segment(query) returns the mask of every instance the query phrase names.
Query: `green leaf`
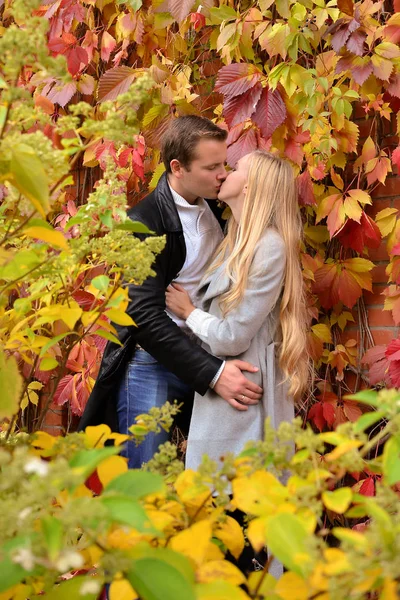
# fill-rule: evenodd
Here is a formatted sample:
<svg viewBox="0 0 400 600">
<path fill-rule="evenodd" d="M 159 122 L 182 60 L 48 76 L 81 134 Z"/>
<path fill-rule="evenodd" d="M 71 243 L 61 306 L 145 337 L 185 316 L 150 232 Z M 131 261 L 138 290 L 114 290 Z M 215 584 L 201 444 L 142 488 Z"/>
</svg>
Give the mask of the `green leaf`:
<svg viewBox="0 0 400 600">
<path fill-rule="evenodd" d="M 146 558 L 134 561 L 126 576 L 130 583 L 142 600 L 195 600 L 196 597 L 193 585 L 183 576 L 181 572 L 165 561 L 154 558 Z"/>
<path fill-rule="evenodd" d="M 164 483 L 163 479 L 160 475 L 153 473 L 137 470 L 130 470 L 114 478 L 106 487 L 103 493 L 111 491 L 118 492 L 137 500 L 150 494 L 162 491 L 164 488 Z"/>
<path fill-rule="evenodd" d="M 7 114 L 7 107 L 3 105 L 1 105 L 0 108 L 0 129 L 2 129 L 5 123 L 6 118 Z"/>
<path fill-rule="evenodd" d="M 23 384 L 16 360 L 13 356 L 7 357 L 3 351 L 0 351 L 0 388 L 1 392 L 0 397 L 0 418 L 11 418 L 18 410 L 19 402 L 22 391 Z"/>
<path fill-rule="evenodd" d="M 269 518 L 267 522 L 266 533 L 268 547 L 272 554 L 276 557 L 283 563 L 285 567 L 301 576 L 307 569 L 308 550 L 307 552 L 306 542 L 309 537 L 308 533 L 300 519 L 295 515 L 287 513 L 275 515 Z"/>
<path fill-rule="evenodd" d="M 363 431 L 384 417 L 385 413 L 382 411 L 373 411 L 364 414 L 358 418 L 356 422 L 353 427 L 356 433 Z"/>
<path fill-rule="evenodd" d="M 391 437 L 385 444 L 383 452 L 382 461 L 383 473 L 389 485 L 393 485 L 400 481 L 400 435 L 395 437 Z"/>
<path fill-rule="evenodd" d="M 118 4 L 120 5 L 123 4 L 129 6 L 133 11 L 137 11 L 141 8 L 143 3 L 142 0 L 118 0 Z"/>
<path fill-rule="evenodd" d="M 47 547 L 48 555 L 51 561 L 54 561 L 58 556 L 63 544 L 63 528 L 61 522 L 56 518 L 51 516 L 47 516 L 41 519 L 42 530 L 44 535 L 45 542 Z"/>
<path fill-rule="evenodd" d="M 230 21 L 235 20 L 239 17 L 237 11 L 230 7 L 225 5 L 223 5 L 217 8 L 215 7 L 210 9 L 210 20 L 213 25 L 222 23 L 224 21 Z"/>
<path fill-rule="evenodd" d="M 195 574 L 190 560 L 185 556 L 168 548 L 159 548 L 161 547 L 154 548 L 150 546 L 145 542 L 138 542 L 130 552 L 130 555 L 133 559 L 138 560 L 146 558 L 152 558 L 164 561 L 179 571 L 189 583 L 194 583 L 195 579 Z"/>
<path fill-rule="evenodd" d="M 99 330 L 96 330 L 95 334 L 103 338 L 108 340 L 121 346 L 123 345 L 116 336 L 109 332 L 101 329 L 97 329 Z"/>
<path fill-rule="evenodd" d="M 15 553 L 20 549 L 27 549 L 33 547 L 31 538 L 27 536 L 19 536 L 5 543 L 0 549 L 0 554 L 3 558 L 0 562 L 0 593 L 3 593 L 19 583 L 28 576 L 33 576 L 33 571 L 27 571 L 19 564 L 10 559 L 10 555 Z"/>
<path fill-rule="evenodd" d="M 347 395 L 343 398 L 353 400 L 376 407 L 379 406 L 378 392 L 371 390 L 364 390 L 353 394 Z"/>
<path fill-rule="evenodd" d="M 243 592 L 237 586 L 227 581 L 217 580 L 207 583 L 200 583 L 195 586 L 197 600 L 208 600 L 212 599 L 231 600 L 243 600 L 243 598 L 248 598 L 248 596 L 243 596 Z M 282 596 L 271 595 L 273 594 L 270 590 L 267 596 L 261 595 L 269 600 L 279 600 Z M 264 590 L 258 590 L 261 592 Z M 258 598 L 262 596 L 257 596 Z"/>
<path fill-rule="evenodd" d="M 49 183 L 41 162 L 39 158 L 32 148 L 24 144 L 17 144 L 12 149 L 12 156 L 10 165 L 10 169 L 12 176 L 10 180 L 13 185 L 25 196 L 30 200 L 38 212 L 44 217 L 50 211 L 49 200 Z"/>
<path fill-rule="evenodd" d="M 110 278 L 105 275 L 101 275 L 94 277 L 91 281 L 91 285 L 98 290 L 102 292 L 106 292 L 108 288 L 110 283 Z"/>
<path fill-rule="evenodd" d="M 142 533 L 150 533 L 155 535 L 160 534 L 152 525 L 143 507 L 137 502 L 128 496 L 120 495 L 118 496 L 103 496 L 99 497 L 99 500 L 103 506 L 107 509 L 109 518 L 114 522 L 130 526 Z"/>
<path fill-rule="evenodd" d="M 58 361 L 56 359 L 52 358 L 45 358 L 41 360 L 40 365 L 39 367 L 41 371 L 49 371 L 54 369 L 58 367 L 59 365 Z"/>
<path fill-rule="evenodd" d="M 46 600 L 96 600 L 99 596 L 103 582 L 101 579 L 92 575 L 75 576 L 68 580 L 55 585 L 50 591 L 46 591 L 45 596 Z M 82 593 L 82 588 L 84 589 L 85 584 L 89 584 L 97 583 L 97 590 L 87 593 Z M 43 596 L 36 595 L 30 600 L 41 600 Z"/>
<path fill-rule="evenodd" d="M 147 226 L 140 222 L 128 219 L 123 223 L 116 226 L 115 229 L 128 231 L 136 233 L 141 233 L 154 234 L 154 232 L 147 227 Z"/>
</svg>

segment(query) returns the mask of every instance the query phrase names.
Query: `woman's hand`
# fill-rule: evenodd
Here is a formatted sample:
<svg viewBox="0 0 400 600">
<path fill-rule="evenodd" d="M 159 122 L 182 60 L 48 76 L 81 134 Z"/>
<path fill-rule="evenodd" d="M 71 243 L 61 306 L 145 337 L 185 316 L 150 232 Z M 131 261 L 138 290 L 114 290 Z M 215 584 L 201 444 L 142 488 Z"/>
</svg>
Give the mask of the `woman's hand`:
<svg viewBox="0 0 400 600">
<path fill-rule="evenodd" d="M 166 302 L 167 308 L 177 316 L 182 319 L 186 320 L 191 313 L 195 308 L 190 299 L 189 295 L 184 287 L 176 283 L 172 283 L 166 290 Z"/>
</svg>

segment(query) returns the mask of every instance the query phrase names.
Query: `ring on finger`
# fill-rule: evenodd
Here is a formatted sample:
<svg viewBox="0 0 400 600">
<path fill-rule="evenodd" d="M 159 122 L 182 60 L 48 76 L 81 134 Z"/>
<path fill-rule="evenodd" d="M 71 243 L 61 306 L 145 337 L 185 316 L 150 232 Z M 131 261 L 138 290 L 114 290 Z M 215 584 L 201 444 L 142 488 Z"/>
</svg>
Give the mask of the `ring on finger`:
<svg viewBox="0 0 400 600">
<path fill-rule="evenodd" d="M 241 401 L 244 402 L 246 401 L 246 397 L 243 393 L 241 396 Z"/>
</svg>

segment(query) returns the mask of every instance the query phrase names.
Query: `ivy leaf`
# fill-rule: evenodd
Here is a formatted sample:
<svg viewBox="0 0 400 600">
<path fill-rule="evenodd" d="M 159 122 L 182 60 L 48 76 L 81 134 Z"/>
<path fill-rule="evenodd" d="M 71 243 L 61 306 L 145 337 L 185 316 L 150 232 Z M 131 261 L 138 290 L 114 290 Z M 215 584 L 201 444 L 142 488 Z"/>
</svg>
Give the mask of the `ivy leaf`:
<svg viewBox="0 0 400 600">
<path fill-rule="evenodd" d="M 194 4 L 194 0 L 168 0 L 168 7 L 171 14 L 178 23 L 184 20 L 189 14 Z"/>
<path fill-rule="evenodd" d="M 132 10 L 137 11 L 141 8 L 143 3 L 142 0 L 118 0 L 118 4 L 124 4 L 129 6 Z"/>
<path fill-rule="evenodd" d="M 356 30 L 360 27 L 360 23 L 354 18 L 349 21 L 345 21 L 344 19 L 338 19 L 334 25 L 329 28 L 326 33 L 330 33 L 334 32 L 331 39 L 331 44 L 336 53 L 339 53 L 341 49 L 346 43 L 350 35 Z"/>
<path fill-rule="evenodd" d="M 221 68 L 218 74 L 215 86 L 215 90 L 229 97 L 242 94 L 250 88 L 254 87 L 260 79 L 261 75 L 259 71 L 255 65 L 244 63 L 236 63 Z"/>
<path fill-rule="evenodd" d="M 225 119 L 229 126 L 234 126 L 248 119 L 254 112 L 262 92 L 262 86 L 258 81 L 255 86 L 239 96 L 228 97 L 224 105 L 223 112 Z"/>
<path fill-rule="evenodd" d="M 340 11 L 350 16 L 353 16 L 354 12 L 354 4 L 353 0 L 337 0 L 337 5 Z"/>
<path fill-rule="evenodd" d="M 102 36 L 101 45 L 101 58 L 104 62 L 108 62 L 111 54 L 116 47 L 117 43 L 114 37 L 110 35 L 107 31 L 104 31 Z"/>
<path fill-rule="evenodd" d="M 229 166 L 233 167 L 241 157 L 253 151 L 258 147 L 256 134 L 254 128 L 249 128 L 232 144 L 228 147 L 227 152 L 227 162 Z"/>
<path fill-rule="evenodd" d="M 23 384 L 16 360 L 13 356 L 7 358 L 4 352 L 0 350 L 0 384 L 2 392 L 1 391 L 0 406 L 0 418 L 11 418 L 13 414 L 18 411 L 18 403 L 22 390 L 22 386 Z"/>
<path fill-rule="evenodd" d="M 299 198 L 299 204 L 303 206 L 309 205 L 310 206 L 316 205 L 316 201 L 313 188 L 313 183 L 310 174 L 308 170 L 307 170 L 297 177 L 298 192 Z"/>
<path fill-rule="evenodd" d="M 118 95 L 126 92 L 137 76 L 137 72 L 133 69 L 127 66 L 120 66 L 107 70 L 99 80 L 98 93 L 98 98 L 101 103 L 108 100 L 115 100 Z"/>
<path fill-rule="evenodd" d="M 393 70 L 394 66 L 393 62 L 390 60 L 382 57 L 377 54 L 372 54 L 371 61 L 374 75 L 379 79 L 386 81 L 388 81 Z"/>
<path fill-rule="evenodd" d="M 364 45 L 367 37 L 365 33 L 361 31 L 357 30 L 352 33 L 346 43 L 346 48 L 351 52 L 359 56 L 363 56 L 364 52 Z"/>
<path fill-rule="evenodd" d="M 381 245 L 382 236 L 378 226 L 363 210 L 359 222 L 349 218 L 340 230 L 335 235 L 346 248 L 351 248 L 361 254 L 366 246 L 367 247 L 377 249 Z"/>
<path fill-rule="evenodd" d="M 271 137 L 273 133 L 284 121 L 286 117 L 286 106 L 278 90 L 277 89 L 273 91 L 266 87 L 265 87 L 256 108 L 255 112 L 252 117 L 252 119 L 259 127 L 263 137 L 267 139 Z"/>
<path fill-rule="evenodd" d="M 39 158 L 35 152 L 30 146 L 21 143 L 12 146 L 12 156 L 10 165 L 11 177 L 9 178 L 12 184 L 25 196 L 30 200 L 38 212 L 44 217 L 50 209 L 49 204 L 49 194 L 47 177 L 42 164 Z"/>
<path fill-rule="evenodd" d="M 399 175 L 400 173 L 400 146 L 398 146 L 392 153 L 391 159 L 392 163 L 392 165 L 397 167 L 397 171 Z"/>
</svg>

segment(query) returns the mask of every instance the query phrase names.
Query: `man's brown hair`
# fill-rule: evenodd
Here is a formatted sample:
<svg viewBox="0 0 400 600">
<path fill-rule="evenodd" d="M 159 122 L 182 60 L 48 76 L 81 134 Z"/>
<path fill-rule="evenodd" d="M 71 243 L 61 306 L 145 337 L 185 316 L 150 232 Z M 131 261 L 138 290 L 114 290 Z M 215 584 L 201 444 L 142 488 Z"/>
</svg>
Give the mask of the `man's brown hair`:
<svg viewBox="0 0 400 600">
<path fill-rule="evenodd" d="M 199 141 L 204 139 L 206 140 L 225 141 L 227 137 L 227 131 L 222 129 L 206 118 L 194 115 L 189 115 L 180 117 L 174 119 L 165 133 L 161 141 L 161 154 L 167 173 L 171 173 L 170 161 L 177 159 L 185 169 L 189 169 L 191 163 L 196 157 L 195 153 L 196 147 Z"/>
</svg>

